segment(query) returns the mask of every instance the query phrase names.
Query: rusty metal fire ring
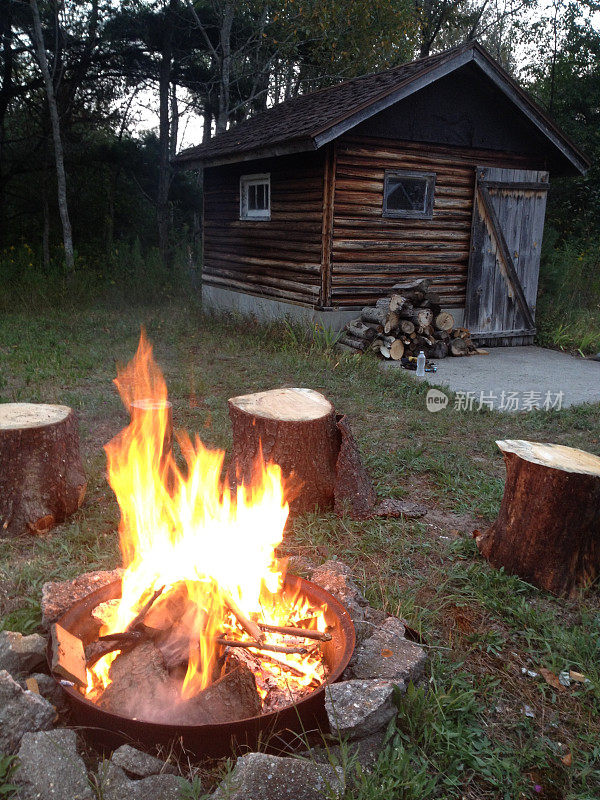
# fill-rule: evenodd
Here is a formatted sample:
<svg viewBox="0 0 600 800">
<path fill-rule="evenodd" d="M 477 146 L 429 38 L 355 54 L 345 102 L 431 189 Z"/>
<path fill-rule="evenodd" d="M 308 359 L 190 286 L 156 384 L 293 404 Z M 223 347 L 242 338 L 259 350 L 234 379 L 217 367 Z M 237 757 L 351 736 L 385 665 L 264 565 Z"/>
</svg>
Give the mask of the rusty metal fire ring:
<svg viewBox="0 0 600 800">
<path fill-rule="evenodd" d="M 70 705 L 73 723 L 86 730 L 99 744 L 112 747 L 125 742 L 139 742 L 147 745 L 177 743 L 197 755 L 222 756 L 244 747 L 255 748 L 259 742 L 270 743 L 270 748 L 276 750 L 299 733 L 328 728 L 324 706 L 326 683 L 306 697 L 275 712 L 231 722 L 203 725 L 175 725 L 137 720 L 101 709 L 72 687 L 66 685 L 65 690 Z M 323 658 L 329 668 L 328 684 L 339 679 L 351 658 L 355 644 L 355 631 L 350 615 L 341 603 L 321 587 L 302 578 L 288 575 L 282 591 L 299 592 L 315 605 L 326 606 L 325 618 L 331 629 L 332 640 L 322 643 Z M 89 644 L 97 638 L 98 626 L 91 613 L 98 604 L 121 596 L 121 581 L 116 581 L 95 591 L 75 603 L 58 621 L 60 625 Z M 51 665 L 52 654 L 49 648 L 48 654 Z"/>
</svg>

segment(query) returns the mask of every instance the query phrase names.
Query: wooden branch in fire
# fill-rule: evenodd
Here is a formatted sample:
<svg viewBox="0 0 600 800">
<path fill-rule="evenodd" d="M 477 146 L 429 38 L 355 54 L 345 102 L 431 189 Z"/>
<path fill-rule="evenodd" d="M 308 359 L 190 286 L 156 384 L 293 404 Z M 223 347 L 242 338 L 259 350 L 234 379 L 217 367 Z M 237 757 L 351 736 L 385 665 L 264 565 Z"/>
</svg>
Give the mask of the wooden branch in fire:
<svg viewBox="0 0 600 800">
<path fill-rule="evenodd" d="M 232 640 L 221 637 L 217 637 L 216 642 L 224 646 L 245 648 L 268 652 L 291 654 L 298 654 L 305 655 L 311 652 L 309 648 L 305 647 L 297 647 L 269 644 L 252 640 Z"/>
<path fill-rule="evenodd" d="M 295 626 L 280 626 L 263 623 L 258 623 L 258 627 L 262 630 L 267 632 L 278 633 L 284 635 L 292 636 L 320 641 L 329 641 L 333 638 L 330 633 L 306 629 Z"/>
<path fill-rule="evenodd" d="M 255 640 L 260 643 L 265 638 L 258 624 L 246 616 L 229 593 L 224 595 L 224 600 L 229 609 L 245 632 Z"/>
</svg>

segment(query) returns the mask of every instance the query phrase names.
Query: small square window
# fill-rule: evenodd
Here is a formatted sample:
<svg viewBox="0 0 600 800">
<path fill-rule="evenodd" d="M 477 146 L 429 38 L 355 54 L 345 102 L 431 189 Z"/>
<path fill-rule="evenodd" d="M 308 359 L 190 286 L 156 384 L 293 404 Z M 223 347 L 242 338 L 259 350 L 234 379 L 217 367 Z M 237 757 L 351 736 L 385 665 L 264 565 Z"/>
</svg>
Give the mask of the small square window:
<svg viewBox="0 0 600 800">
<path fill-rule="evenodd" d="M 384 182 L 383 215 L 389 217 L 427 219 L 432 218 L 436 174 L 432 173 L 409 171 L 398 171 L 386 170 Z"/>
<path fill-rule="evenodd" d="M 240 219 L 270 219 L 270 174 L 261 174 L 259 175 L 245 175 L 240 177 Z"/>
</svg>

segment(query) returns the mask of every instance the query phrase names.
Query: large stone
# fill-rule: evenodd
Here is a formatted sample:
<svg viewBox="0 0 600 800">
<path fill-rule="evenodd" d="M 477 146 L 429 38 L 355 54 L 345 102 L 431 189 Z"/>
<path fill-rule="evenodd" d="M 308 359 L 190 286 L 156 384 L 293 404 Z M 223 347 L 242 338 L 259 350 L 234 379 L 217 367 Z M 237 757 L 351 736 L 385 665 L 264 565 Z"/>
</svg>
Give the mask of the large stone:
<svg viewBox="0 0 600 800">
<path fill-rule="evenodd" d="M 73 580 L 61 582 L 48 582 L 43 585 L 41 603 L 43 624 L 48 627 L 59 619 L 76 601 L 81 599 L 97 589 L 109 584 L 121 577 L 123 570 L 119 568 L 111 571 L 97 571 L 82 574 Z"/>
<path fill-rule="evenodd" d="M 325 706 L 331 731 L 337 737 L 352 739 L 364 738 L 384 728 L 397 713 L 393 700 L 394 682 L 377 678 L 376 680 L 349 680 L 329 685 L 326 690 Z"/>
<path fill-rule="evenodd" d="M 12 753 L 17 749 L 22 738 L 27 732 L 48 730 L 56 719 L 56 710 L 48 701 L 39 695 L 23 689 L 12 677 L 7 671 L 3 670 L 0 674 L 0 752 Z"/>
<path fill-rule="evenodd" d="M 29 677 L 36 681 L 39 694 L 47 700 L 59 711 L 63 711 L 67 709 L 68 705 L 67 697 L 63 688 L 52 676 L 42 673 L 35 673 Z M 28 688 L 26 684 L 22 688 Z M 26 682 L 23 680 L 22 685 Z"/>
<path fill-rule="evenodd" d="M 345 783 L 342 768 L 293 758 L 272 756 L 262 753 L 250 753 L 238 758 L 234 771 L 219 786 L 212 796 L 211 800 L 321 800 L 325 798 L 342 796 L 345 788 Z"/>
<path fill-rule="evenodd" d="M 131 780 L 122 768 L 110 761 L 106 761 L 101 764 L 98 770 L 99 797 L 103 800 L 180 800 L 185 781 L 176 775 L 168 774 L 154 775 L 138 780 Z"/>
<path fill-rule="evenodd" d="M 312 748 L 307 755 L 311 760 L 315 760 L 320 763 L 331 764 L 335 766 L 343 766 L 348 781 L 348 767 L 358 764 L 364 770 L 369 771 L 377 760 L 383 748 L 385 737 L 385 731 L 381 730 L 364 738 L 326 747 Z"/>
<path fill-rule="evenodd" d="M 143 778 L 160 774 L 175 774 L 176 770 L 174 766 L 167 763 L 155 757 L 137 749 L 127 744 L 124 744 L 114 751 L 110 760 L 115 764 L 124 770 L 128 774 L 136 778 Z"/>
<path fill-rule="evenodd" d="M 58 729 L 36 733 L 27 733 L 23 737 L 18 754 L 19 764 L 13 780 L 20 785 L 19 796 L 27 800 L 83 800 L 93 800 L 93 794 L 88 781 L 87 773 L 83 760 L 77 753 L 76 747 L 77 743 L 75 731 L 66 729 Z"/>
<path fill-rule="evenodd" d="M 362 679 L 382 678 L 392 680 L 403 690 L 410 682 L 415 682 L 422 676 L 426 661 L 426 651 L 417 644 L 405 638 L 405 628 L 402 622 L 394 617 L 388 617 L 378 629 L 357 647 L 343 677 Z"/>
<path fill-rule="evenodd" d="M 25 636 L 21 633 L 3 630 L 0 634 L 0 670 L 6 670 L 14 677 L 31 673 L 42 666 L 46 661 L 46 639 L 37 633 Z"/>
<path fill-rule="evenodd" d="M 365 613 L 368 606 L 368 602 L 352 578 L 350 568 L 345 564 L 336 560 L 330 560 L 313 570 L 310 580 L 322 587 L 342 603 L 348 612 L 355 626 L 357 640 L 361 639 L 369 632 L 369 628 L 365 625 Z"/>
</svg>

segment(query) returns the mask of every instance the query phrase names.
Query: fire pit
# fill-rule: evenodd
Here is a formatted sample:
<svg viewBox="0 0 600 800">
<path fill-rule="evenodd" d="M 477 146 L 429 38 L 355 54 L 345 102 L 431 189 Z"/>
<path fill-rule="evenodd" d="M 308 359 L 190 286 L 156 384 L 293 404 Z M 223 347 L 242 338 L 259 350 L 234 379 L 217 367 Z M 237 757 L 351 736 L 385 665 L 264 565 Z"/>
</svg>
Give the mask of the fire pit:
<svg viewBox="0 0 600 800">
<path fill-rule="evenodd" d="M 120 714 L 104 710 L 86 697 L 74 686 L 65 686 L 75 724 L 88 729 L 100 742 L 111 746 L 133 740 L 149 744 L 179 741 L 192 752 L 223 756 L 237 746 L 255 747 L 260 739 L 264 741 L 277 734 L 274 741 L 281 743 L 287 739 L 286 734 L 305 731 L 326 725 L 324 710 L 325 683 L 296 702 L 284 705 L 276 711 L 260 714 L 250 718 L 214 724 L 166 724 L 133 719 Z M 285 585 L 286 591 L 295 593 L 299 592 L 313 604 L 326 607 L 325 616 L 331 639 L 320 644 L 323 660 L 328 669 L 327 684 L 336 681 L 341 675 L 350 660 L 355 644 L 354 627 L 347 611 L 338 601 L 322 588 L 298 577 L 287 575 Z M 120 597 L 122 584 L 118 581 L 99 589 L 78 602 L 60 619 L 60 625 L 81 639 L 87 645 L 97 640 L 98 624 L 91 613 L 101 603 Z"/>
<path fill-rule="evenodd" d="M 62 677 L 77 723 L 92 729 L 109 744 L 124 738 L 153 743 L 178 740 L 196 752 L 220 754 L 230 751 L 233 743 L 251 745 L 285 731 L 309 730 L 324 720 L 324 686 L 340 677 L 354 649 L 354 628 L 345 607 L 320 587 L 286 573 L 276 554 L 288 513 L 280 467 L 258 460 L 251 484 L 232 487 L 221 477 L 224 455 L 179 432 L 176 436 L 185 465 L 172 452 L 171 413 L 164 378 L 152 358 L 152 351 L 143 334 L 135 357 L 115 380 L 132 422 L 106 446 L 109 479 L 122 511 L 119 532 L 125 570 L 121 580 L 102 588 L 75 604 L 55 625 L 50 656 L 54 675 Z"/>
</svg>

